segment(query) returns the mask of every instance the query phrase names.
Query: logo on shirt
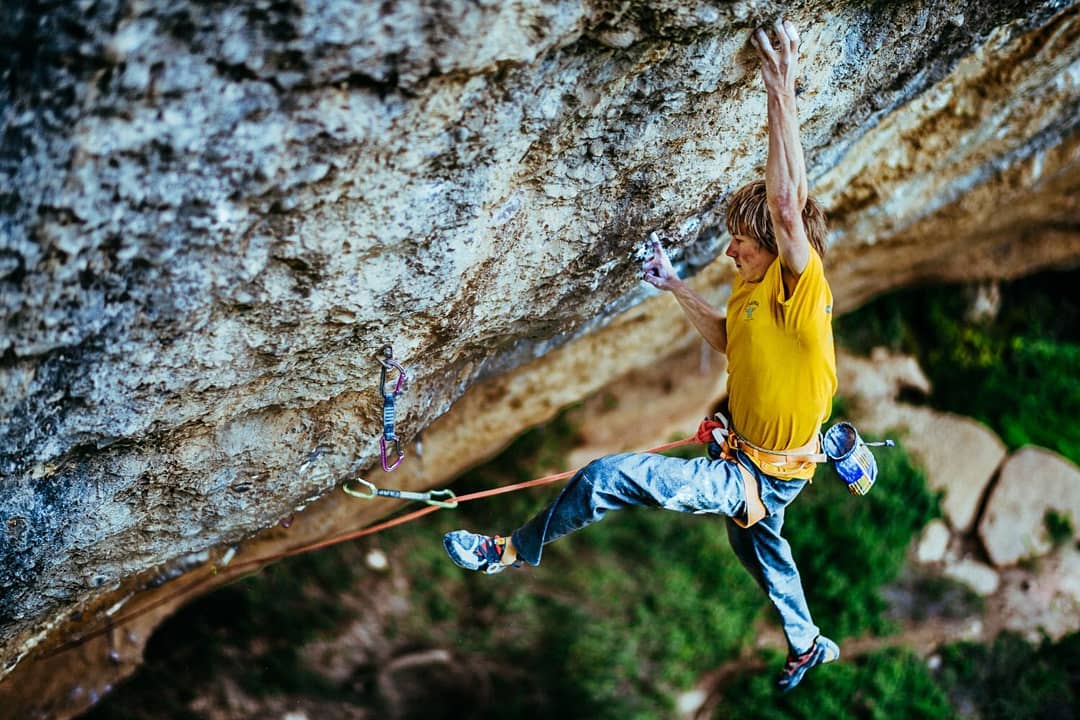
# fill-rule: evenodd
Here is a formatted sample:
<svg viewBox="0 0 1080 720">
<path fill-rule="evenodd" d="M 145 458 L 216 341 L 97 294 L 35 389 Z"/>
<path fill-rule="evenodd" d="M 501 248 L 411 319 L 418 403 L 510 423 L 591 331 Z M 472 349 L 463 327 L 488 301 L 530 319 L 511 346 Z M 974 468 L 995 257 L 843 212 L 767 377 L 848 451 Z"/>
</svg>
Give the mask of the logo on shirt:
<svg viewBox="0 0 1080 720">
<path fill-rule="evenodd" d="M 745 320 L 750 321 L 754 312 L 757 308 L 759 304 L 757 300 L 751 300 L 748 304 L 745 309 Z"/>
<path fill-rule="evenodd" d="M 832 304 L 829 304 L 825 305 L 824 310 L 825 314 L 830 315 L 832 314 L 833 307 Z"/>
</svg>

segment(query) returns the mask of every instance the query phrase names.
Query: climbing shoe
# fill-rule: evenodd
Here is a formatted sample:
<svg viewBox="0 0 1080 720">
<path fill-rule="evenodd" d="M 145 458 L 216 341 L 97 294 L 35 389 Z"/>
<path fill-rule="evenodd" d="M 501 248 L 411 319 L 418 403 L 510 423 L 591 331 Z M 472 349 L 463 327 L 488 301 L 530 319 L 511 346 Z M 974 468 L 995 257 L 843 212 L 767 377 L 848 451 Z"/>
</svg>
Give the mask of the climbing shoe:
<svg viewBox="0 0 1080 720">
<path fill-rule="evenodd" d="M 445 534 L 443 543 L 447 553 L 455 564 L 466 569 L 483 572 L 487 574 L 495 574 L 518 564 L 506 565 L 501 563 L 509 539 L 498 536 L 488 536 L 469 532 L 465 530 L 458 530 Z"/>
<path fill-rule="evenodd" d="M 839 649 L 835 642 L 823 636 L 819 636 L 810 650 L 800 655 L 789 655 L 787 662 L 778 680 L 778 686 L 783 692 L 787 692 L 795 688 L 802 680 L 808 670 L 818 665 L 836 661 L 839 657 Z"/>
</svg>

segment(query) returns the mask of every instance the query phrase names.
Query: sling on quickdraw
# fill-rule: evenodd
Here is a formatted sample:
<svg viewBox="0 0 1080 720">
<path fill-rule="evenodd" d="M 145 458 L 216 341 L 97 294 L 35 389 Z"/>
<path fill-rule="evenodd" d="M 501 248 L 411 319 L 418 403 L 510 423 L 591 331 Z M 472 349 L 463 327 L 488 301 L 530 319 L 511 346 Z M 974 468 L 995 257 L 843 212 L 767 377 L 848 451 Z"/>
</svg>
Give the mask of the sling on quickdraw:
<svg viewBox="0 0 1080 720">
<path fill-rule="evenodd" d="M 366 491 L 356 490 L 349 487 L 349 480 L 342 485 L 345 494 L 362 499 L 372 499 L 379 497 L 417 501 L 424 502 L 435 507 L 447 509 L 455 509 L 458 505 L 455 494 L 450 489 L 434 490 L 423 492 L 417 492 L 378 488 L 370 482 L 358 478 L 353 481 L 365 487 Z"/>
<path fill-rule="evenodd" d="M 396 396 L 403 393 L 408 376 L 405 369 L 393 359 L 393 353 L 391 345 L 385 345 L 382 350 L 385 358 L 379 356 L 378 360 L 382 367 L 380 386 L 380 391 L 383 397 L 383 434 L 380 441 L 382 466 L 385 472 L 393 471 L 405 457 L 400 441 L 395 432 L 395 425 L 396 413 L 395 402 Z M 386 388 L 388 371 L 392 369 L 397 370 L 398 376 L 394 389 L 388 393 Z M 388 461 L 388 448 L 391 444 L 398 457 L 391 465 Z"/>
</svg>

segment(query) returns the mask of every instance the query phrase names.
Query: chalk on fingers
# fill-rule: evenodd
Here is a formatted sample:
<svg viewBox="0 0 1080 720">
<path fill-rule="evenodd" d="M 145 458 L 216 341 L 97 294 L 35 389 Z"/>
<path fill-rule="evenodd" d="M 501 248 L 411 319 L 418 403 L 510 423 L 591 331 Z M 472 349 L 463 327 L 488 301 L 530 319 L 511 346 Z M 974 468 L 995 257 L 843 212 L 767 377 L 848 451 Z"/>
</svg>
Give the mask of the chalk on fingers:
<svg viewBox="0 0 1080 720">
<path fill-rule="evenodd" d="M 784 19 L 783 26 L 790 40 L 794 44 L 798 44 L 800 39 L 797 29 L 793 23 Z"/>
</svg>

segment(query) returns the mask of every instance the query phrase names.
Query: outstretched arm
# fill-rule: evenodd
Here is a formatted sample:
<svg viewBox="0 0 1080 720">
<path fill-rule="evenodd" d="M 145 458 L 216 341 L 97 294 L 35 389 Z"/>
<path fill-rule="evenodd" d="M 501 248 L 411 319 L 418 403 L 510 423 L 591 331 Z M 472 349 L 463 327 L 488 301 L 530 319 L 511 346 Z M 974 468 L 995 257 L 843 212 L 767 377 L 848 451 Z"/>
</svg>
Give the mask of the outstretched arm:
<svg viewBox="0 0 1080 720">
<path fill-rule="evenodd" d="M 726 352 L 727 337 L 725 317 L 702 297 L 679 278 L 660 242 L 654 236 L 651 240 L 653 255 L 642 263 L 644 280 L 655 287 L 672 292 L 688 318 L 705 340 L 714 348 L 720 352 Z"/>
<path fill-rule="evenodd" d="M 808 193 L 803 151 L 800 140 L 795 91 L 799 37 L 793 23 L 778 20 L 774 27 L 778 47 L 774 48 L 765 29 L 758 29 L 753 37 L 761 62 L 761 71 L 767 94 L 769 144 L 766 168 L 766 193 L 786 285 L 790 292 L 810 259 L 810 247 L 802 217 L 802 212 Z"/>
</svg>

